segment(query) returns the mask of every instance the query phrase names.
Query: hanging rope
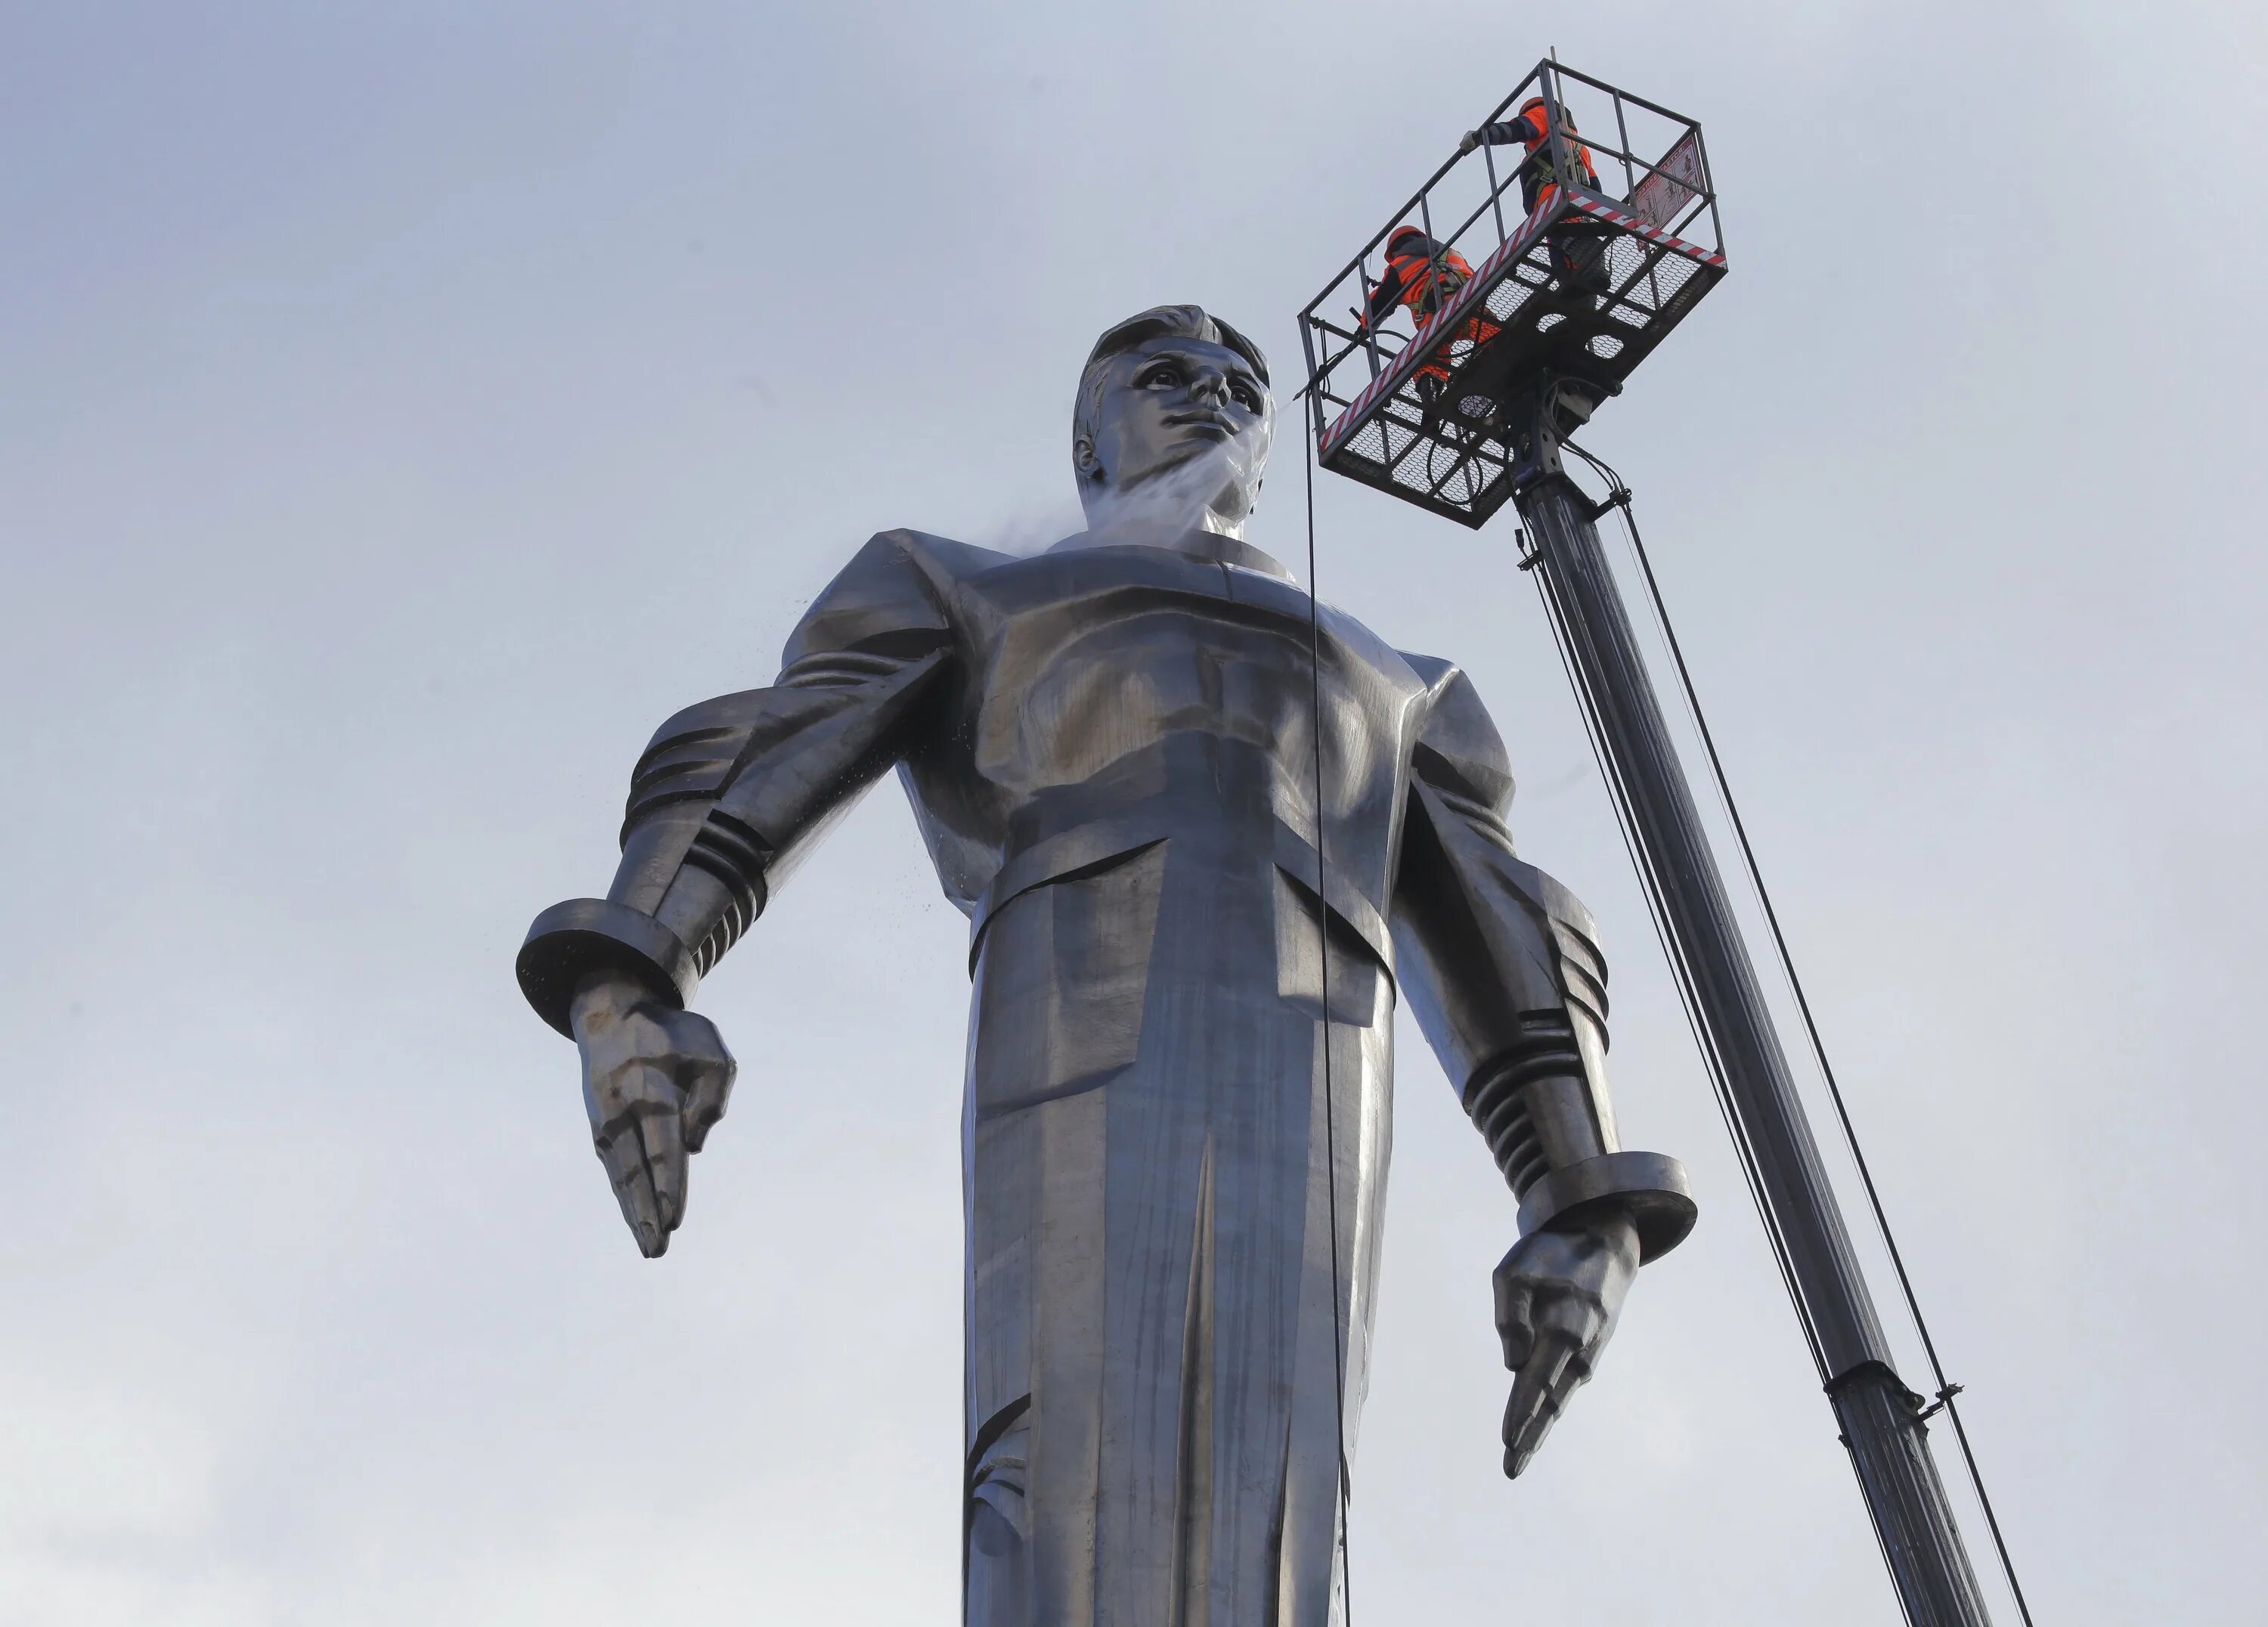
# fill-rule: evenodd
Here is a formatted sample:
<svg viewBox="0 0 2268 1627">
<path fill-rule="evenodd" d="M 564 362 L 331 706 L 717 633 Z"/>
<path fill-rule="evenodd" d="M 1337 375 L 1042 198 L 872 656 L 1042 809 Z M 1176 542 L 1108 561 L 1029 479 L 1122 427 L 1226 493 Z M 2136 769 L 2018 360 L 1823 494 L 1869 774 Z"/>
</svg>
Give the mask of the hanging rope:
<svg viewBox="0 0 2268 1627">
<path fill-rule="evenodd" d="M 1992 1538 L 1999 1565 L 2026 1627 L 2033 1627 L 2030 1613 L 1955 1401 L 1963 1388 L 1948 1380 L 1867 1161 L 1738 807 L 1634 518 L 1631 493 L 1613 467 L 1571 442 L 1563 443 L 1609 482 L 1607 506 L 1618 507 L 1644 581 L 1653 620 L 1672 658 L 1686 711 L 1704 747 L 1716 795 L 1735 836 L 1748 882 L 1768 924 L 1778 967 L 1801 1018 L 1808 1049 L 1825 1084 L 1842 1132 L 1936 1385 L 1933 1404 L 1918 1415 L 1918 1423 L 1942 1410 L 1954 1429 L 1967 1474 Z"/>
<path fill-rule="evenodd" d="M 1352 1627 L 1351 1594 L 1347 1528 L 1351 1494 L 1345 1440 L 1345 1383 L 1339 1269 L 1340 1262 L 1332 1046 L 1323 765 L 1323 719 L 1321 692 L 1321 651 L 1314 516 L 1314 438 L 1303 432 L 1311 677 L 1311 721 L 1314 747 L 1314 807 L 1322 1020 L 1322 1042 L 1332 1301 L 1332 1338 L 1338 1497 L 1336 1542 L 1346 1627 Z"/>
</svg>

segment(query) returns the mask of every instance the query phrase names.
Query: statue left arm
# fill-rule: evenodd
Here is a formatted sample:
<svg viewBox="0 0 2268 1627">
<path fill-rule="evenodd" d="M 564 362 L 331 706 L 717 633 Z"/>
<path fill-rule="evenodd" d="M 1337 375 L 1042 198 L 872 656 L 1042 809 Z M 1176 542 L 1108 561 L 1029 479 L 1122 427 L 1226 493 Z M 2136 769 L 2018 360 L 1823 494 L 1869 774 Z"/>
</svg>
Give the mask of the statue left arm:
<svg viewBox="0 0 2268 1627">
<path fill-rule="evenodd" d="M 1500 738 L 1462 672 L 1423 659 L 1412 661 L 1433 688 L 1430 718 L 1417 746 L 1393 917 L 1402 985 L 1421 1025 L 1520 1203 L 1521 1239 L 1495 1272 L 1497 1320 L 1507 1366 L 1517 1374 L 1505 1425 L 1506 1473 L 1520 1474 L 1608 1341 L 1637 1266 L 1681 1241 L 1695 1217 L 1682 1167 L 1671 1158 L 1621 1149 L 1605 1079 L 1606 968 L 1589 913 L 1555 880 L 1516 858 L 1502 817 L 1513 785 Z"/>
</svg>

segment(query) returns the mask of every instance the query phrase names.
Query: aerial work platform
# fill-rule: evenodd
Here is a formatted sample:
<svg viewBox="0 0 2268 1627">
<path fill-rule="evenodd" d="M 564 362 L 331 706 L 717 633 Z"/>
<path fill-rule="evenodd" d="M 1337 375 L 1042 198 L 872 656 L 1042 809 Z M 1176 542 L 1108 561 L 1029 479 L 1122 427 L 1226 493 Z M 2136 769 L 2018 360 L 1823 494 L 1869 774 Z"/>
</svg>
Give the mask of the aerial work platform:
<svg viewBox="0 0 2268 1627">
<path fill-rule="evenodd" d="M 1569 440 L 1726 272 L 1715 188 L 1698 125 L 1668 110 L 1547 59 L 1462 143 L 1451 127 L 1440 138 L 1458 150 L 1300 313 L 1312 450 L 1323 467 L 1474 528 L 1513 502 L 1521 522 L 1520 566 L 1535 584 L 1720 1108 L 1911 1627 L 1990 1627 L 1990 1611 L 1928 1439 L 1928 1421 L 1942 1414 L 1952 1430 L 2017 1615 L 2030 1619 L 1936 1344 L 1927 1329 L 1661 602 L 1619 475 Z M 1616 507 L 1720 799 L 1820 1083 L 1832 1104 L 1934 1388 L 1928 1399 L 1908 1388 L 1818 1143 L 1772 1001 L 1767 998 L 1596 522 Z M 1603 499 L 1587 492 L 1560 457 L 1563 448 L 1609 481 Z"/>
<path fill-rule="evenodd" d="M 1549 135 L 1536 148 L 1484 144 L 1451 157 L 1301 313 L 1312 431 L 1322 466 L 1476 528 L 1513 495 L 1522 454 L 1517 428 L 1539 391 L 1550 390 L 1560 434 L 1579 427 L 1725 273 L 1716 199 L 1698 124 L 1668 109 L 1547 60 L 1488 115 L 1502 122 L 1533 98 L 1543 102 Z M 1428 313 L 1399 306 L 1383 318 L 1366 318 L 1389 270 L 1387 247 L 1411 227 L 1424 233 L 1440 296 Z"/>
</svg>

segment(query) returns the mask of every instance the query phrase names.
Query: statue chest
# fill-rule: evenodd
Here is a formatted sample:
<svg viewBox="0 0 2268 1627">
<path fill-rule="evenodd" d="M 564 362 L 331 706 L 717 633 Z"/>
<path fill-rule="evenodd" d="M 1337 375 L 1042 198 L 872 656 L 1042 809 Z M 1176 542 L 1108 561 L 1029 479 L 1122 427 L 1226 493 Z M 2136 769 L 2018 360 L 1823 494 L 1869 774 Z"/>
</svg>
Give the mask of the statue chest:
<svg viewBox="0 0 2268 1627">
<path fill-rule="evenodd" d="M 1359 799 L 1381 771 L 1395 779 L 1424 686 L 1398 655 L 1353 620 L 1327 610 L 1312 627 L 1308 598 L 1296 585 L 1251 571 L 1149 548 L 1100 548 L 1018 562 L 972 584 L 960 732 L 982 778 L 1032 788 L 1083 782 L 1170 735 L 1189 732 L 1227 737 L 1259 749 L 1305 778 L 1313 774 L 1315 718 L 1322 718 L 1327 803 Z"/>
</svg>

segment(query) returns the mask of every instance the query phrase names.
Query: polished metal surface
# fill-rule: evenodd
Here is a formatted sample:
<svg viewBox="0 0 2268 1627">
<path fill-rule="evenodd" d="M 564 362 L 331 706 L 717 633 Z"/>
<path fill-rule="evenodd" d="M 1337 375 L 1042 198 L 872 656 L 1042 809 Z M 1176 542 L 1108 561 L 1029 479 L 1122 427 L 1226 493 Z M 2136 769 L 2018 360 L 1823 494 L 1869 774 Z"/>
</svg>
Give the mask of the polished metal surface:
<svg viewBox="0 0 2268 1627">
<path fill-rule="evenodd" d="M 593 1135 L 640 1248 L 659 1255 L 683 1213 L 686 1166 L 727 1102 L 733 1068 L 719 1035 L 683 1005 L 833 815 L 895 766 L 949 898 L 969 917 L 972 1010 L 963 1123 L 968 1261 L 965 1620 L 983 1627 L 1322 1627 L 1341 1618 L 1336 1522 L 1366 1378 L 1390 1130 L 1392 1007 L 1405 995 L 1515 1194 L 1546 1193 L 1492 1285 L 1513 1393 L 1503 1428 L 1507 1473 L 1521 1469 L 1606 1343 L 1641 1255 L 1673 1244 L 1692 1216 L 1675 1160 L 1622 1153 L 1604 1081 L 1605 965 L 1581 905 L 1514 854 L 1501 818 L 1513 787 L 1501 740 L 1463 674 L 1447 661 L 1398 652 L 1241 539 L 1274 423 L 1263 362 L 1250 343 L 1193 307 L 1160 307 L 1104 335 L 1080 384 L 1072 453 L 1090 529 L 1030 558 L 903 530 L 874 537 L 810 607 L 771 687 L 703 703 L 666 722 L 636 767 L 614 887 L 539 917 L 519 963 L 530 1002 L 580 1044 Z"/>
<path fill-rule="evenodd" d="M 1569 653 L 1595 707 L 1602 744 L 1627 797 L 1634 837 L 1658 880 L 1664 928 L 1690 971 L 1694 1003 L 1723 1060 L 1726 1086 L 1830 1396 L 1908 1619 L 1916 1627 L 1988 1627 L 1988 1613 L 1926 1441 L 1920 1402 L 1897 1378 L 1879 1319 L 1640 652 L 1585 497 L 1557 468 L 1550 429 L 1528 430 L 1532 477 L 1517 499 L 1565 629 Z"/>
</svg>

